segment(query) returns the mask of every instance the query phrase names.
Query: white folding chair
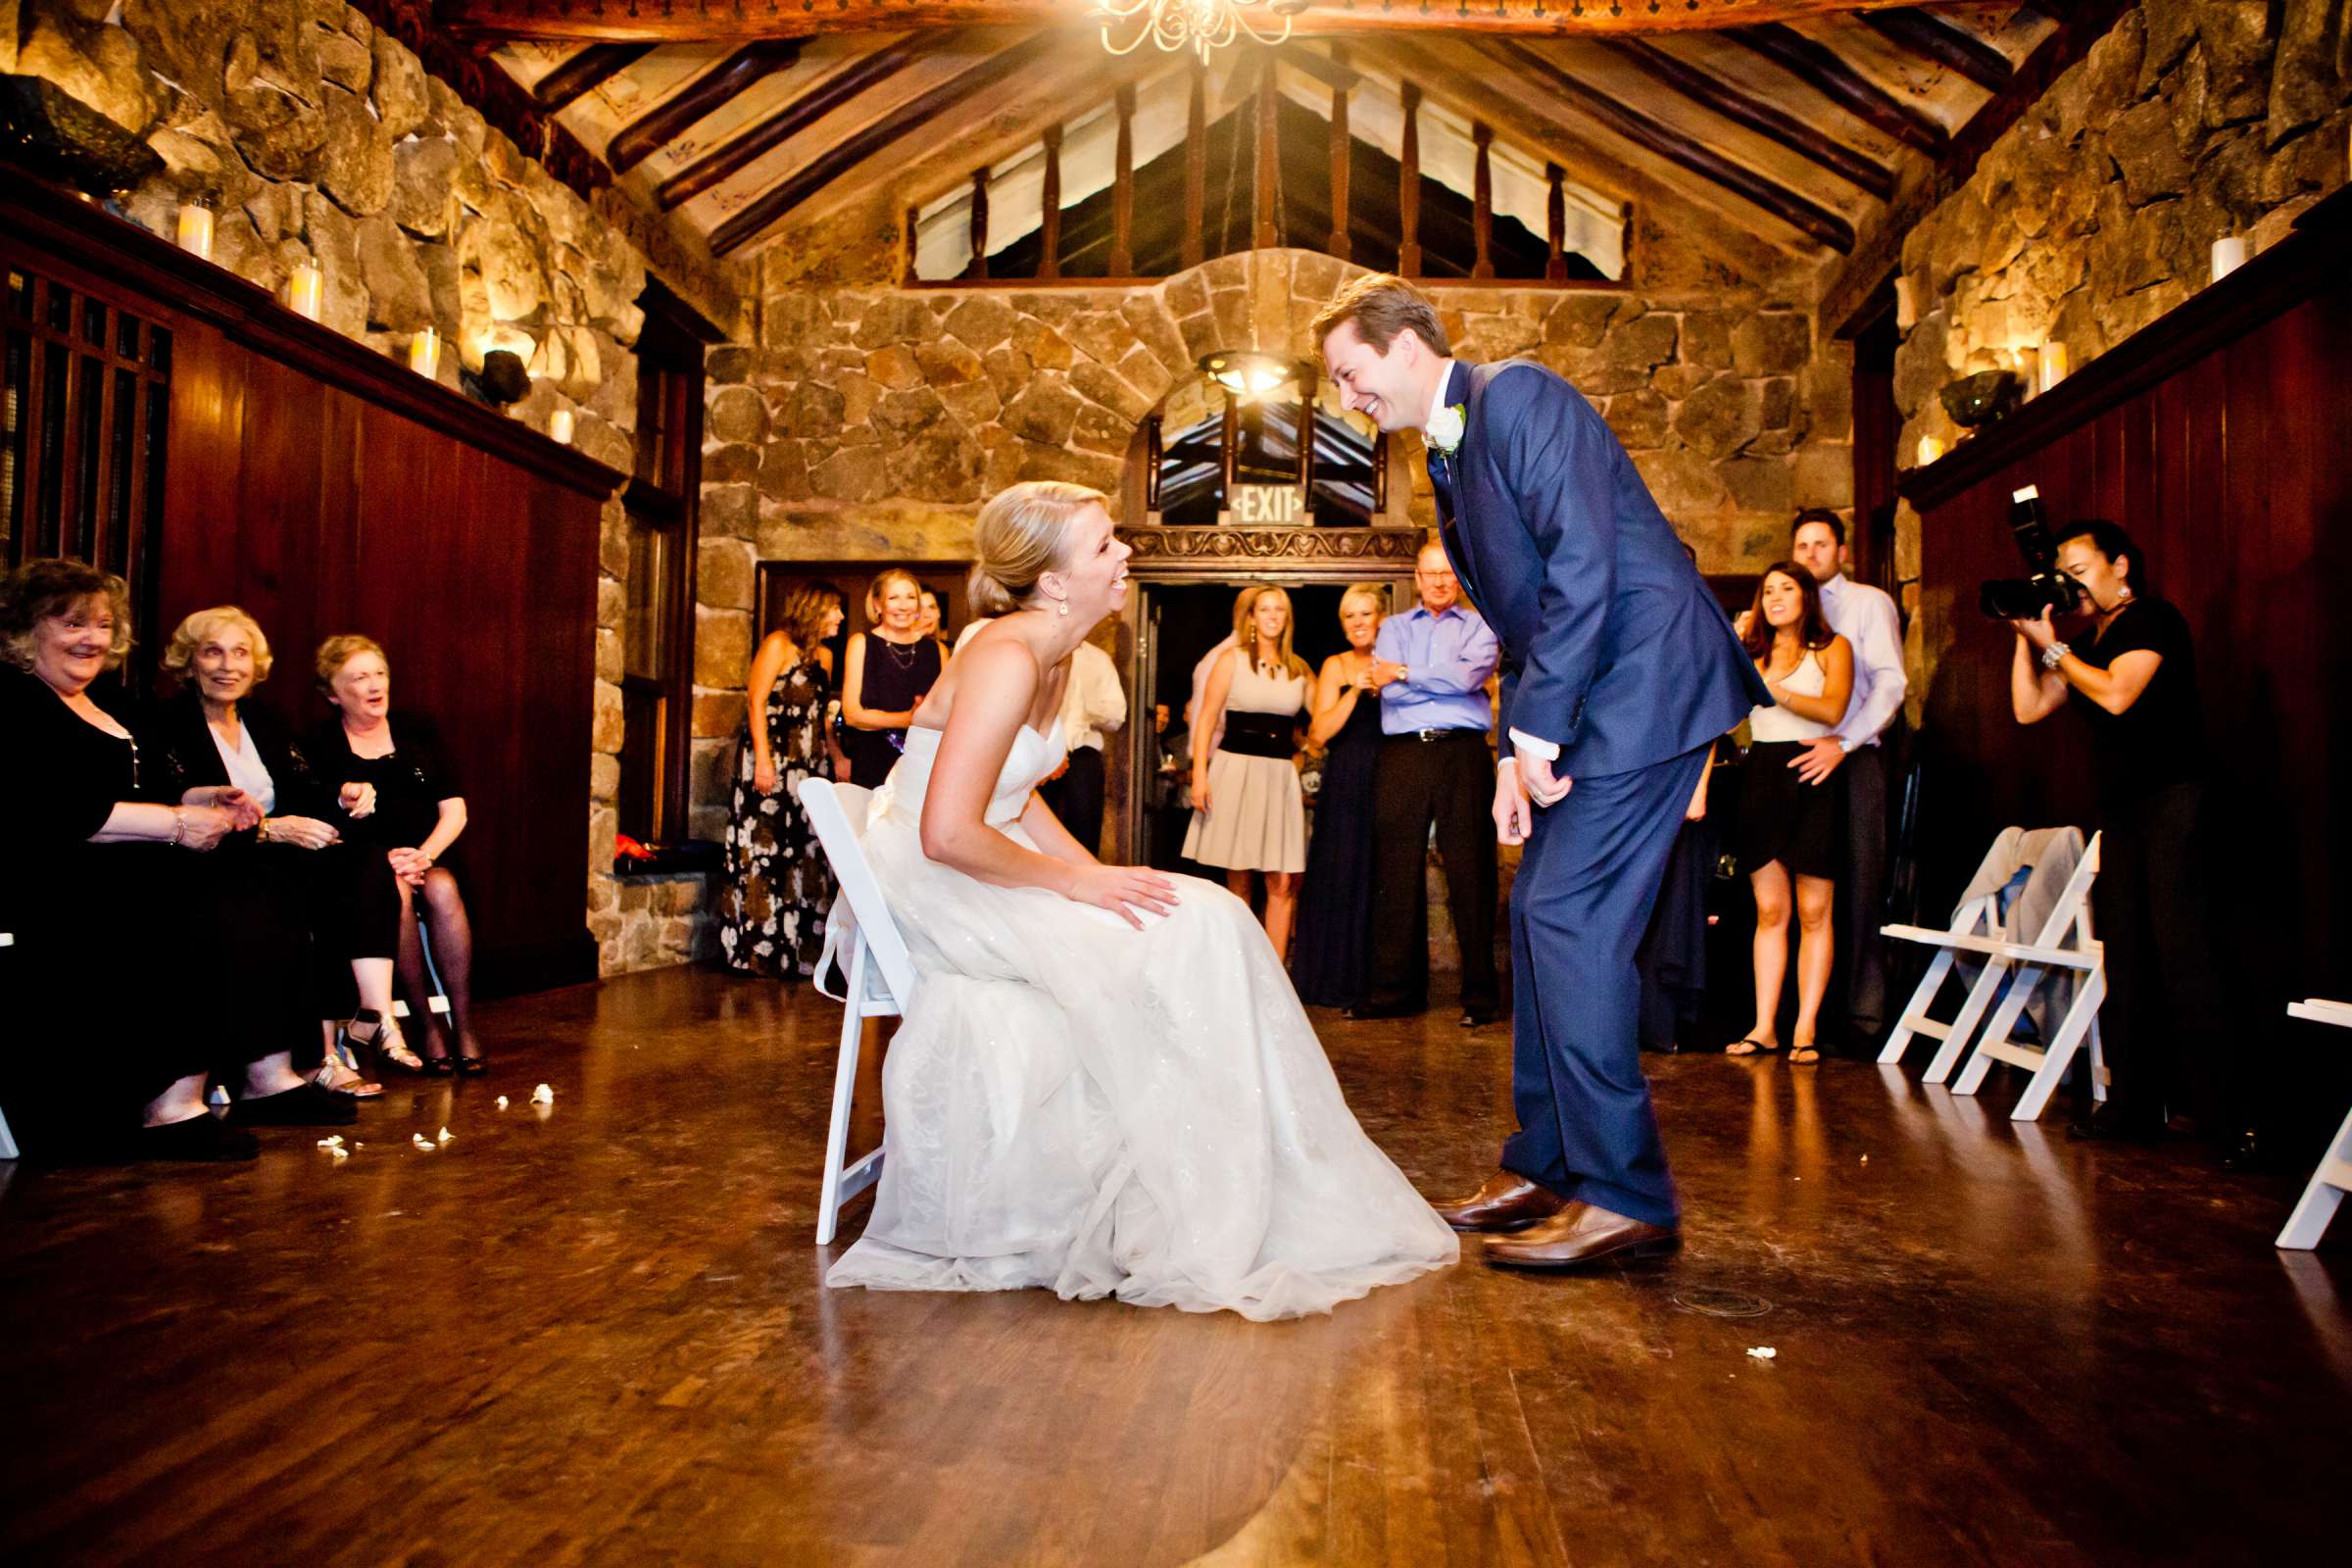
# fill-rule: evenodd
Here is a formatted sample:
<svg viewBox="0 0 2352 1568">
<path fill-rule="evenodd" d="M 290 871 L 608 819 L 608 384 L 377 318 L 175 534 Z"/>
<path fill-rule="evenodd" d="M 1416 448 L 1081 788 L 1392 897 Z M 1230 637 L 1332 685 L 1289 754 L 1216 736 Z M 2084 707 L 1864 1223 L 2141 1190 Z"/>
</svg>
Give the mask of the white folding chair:
<svg viewBox="0 0 2352 1568">
<path fill-rule="evenodd" d="M 915 985 L 911 956 L 890 913 L 861 846 L 871 792 L 861 787 L 808 778 L 797 791 L 841 890 L 830 912 L 825 946 L 815 973 L 818 992 L 845 1003 L 816 1226 L 817 1246 L 833 1242 L 841 1208 L 879 1178 L 884 1152 L 878 1148 L 852 1163 L 844 1164 L 863 1026 L 869 1017 L 900 1015 Z M 824 985 L 827 972 L 843 953 L 846 988 L 838 997 Z"/>
<path fill-rule="evenodd" d="M 2005 971 L 2010 983 L 1953 1087 L 1956 1094 L 1976 1095 L 1994 1060 L 2025 1067 L 2034 1074 L 2011 1113 L 2012 1120 L 2036 1120 L 2065 1074 L 2077 1051 L 2087 1044 L 2093 1100 L 2104 1100 L 2107 1077 L 2096 1021 L 2105 989 L 2102 948 L 2093 935 L 2089 895 L 2099 867 L 2101 840 L 2095 833 L 2034 943 L 1999 941 L 1984 944 L 1988 961 L 1980 984 Z M 2062 973 L 2076 976 L 2073 994 L 2060 1024 L 2045 1046 L 2025 1045 L 2010 1038 L 2010 1029 L 2039 988 Z M 1945 1072 L 1967 1042 L 1948 1038 L 1927 1076 L 1930 1082 L 1939 1081 L 1938 1066 Z"/>
<path fill-rule="evenodd" d="M 1986 1009 L 1997 987 L 1997 975 L 1988 964 L 1969 990 L 1959 1011 L 1948 1025 L 1929 1015 L 1940 988 L 1953 973 L 1961 943 L 1975 938 L 1997 939 L 2003 935 L 1996 890 L 1964 902 L 1946 930 L 1904 924 L 1883 925 L 1882 935 L 1932 947 L 1936 954 L 1890 1033 L 1879 1058 L 1880 1064 L 1899 1064 L 1915 1035 L 1942 1042 L 1966 1042 Z M 1931 1071 L 1929 1082 L 1941 1082 L 1942 1076 Z"/>
<path fill-rule="evenodd" d="M 2275 1244 L 2279 1249 L 2303 1250 L 2316 1250 L 2346 1192 L 2352 1191 L 2352 1114 L 2348 1114 Z M 2352 1003 L 2311 999 L 2287 1004 L 2291 1016 L 2352 1029 Z"/>
</svg>

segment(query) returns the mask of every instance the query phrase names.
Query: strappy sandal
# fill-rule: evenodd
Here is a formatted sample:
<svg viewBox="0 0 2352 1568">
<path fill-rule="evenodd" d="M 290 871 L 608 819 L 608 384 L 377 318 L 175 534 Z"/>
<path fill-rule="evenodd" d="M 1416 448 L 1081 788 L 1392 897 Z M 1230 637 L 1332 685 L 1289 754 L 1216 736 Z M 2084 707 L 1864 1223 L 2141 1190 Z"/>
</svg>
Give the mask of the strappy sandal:
<svg viewBox="0 0 2352 1568">
<path fill-rule="evenodd" d="M 421 1074 L 427 1070 L 425 1063 L 407 1045 L 397 1019 L 386 1018 L 371 1009 L 363 1008 L 356 1012 L 351 1021 L 338 1030 L 338 1048 L 366 1048 L 373 1051 L 381 1064 L 414 1074 Z M 354 1031 L 364 1023 L 372 1023 L 376 1027 L 364 1037 Z"/>
<path fill-rule="evenodd" d="M 1724 1047 L 1724 1054 L 1736 1057 L 1745 1057 L 1779 1052 L 1782 1048 L 1777 1044 L 1767 1044 L 1748 1037 Z"/>
<path fill-rule="evenodd" d="M 321 1089 L 355 1099 L 370 1099 L 384 1094 L 383 1086 L 368 1079 L 359 1071 L 346 1039 L 340 1031 L 334 1046 L 329 1049 L 321 1065 L 311 1077 L 311 1082 Z"/>
</svg>

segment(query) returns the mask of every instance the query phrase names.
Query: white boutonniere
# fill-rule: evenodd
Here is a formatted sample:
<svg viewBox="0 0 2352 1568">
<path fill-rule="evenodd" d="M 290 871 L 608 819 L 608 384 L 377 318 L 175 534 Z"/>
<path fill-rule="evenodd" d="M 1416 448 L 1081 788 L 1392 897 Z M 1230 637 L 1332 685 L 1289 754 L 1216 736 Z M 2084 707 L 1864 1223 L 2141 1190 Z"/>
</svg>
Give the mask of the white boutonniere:
<svg viewBox="0 0 2352 1568">
<path fill-rule="evenodd" d="M 1424 432 L 1427 443 L 1444 457 L 1451 459 L 1459 449 L 1465 430 L 1465 405 L 1455 404 L 1439 409 L 1431 417 Z"/>
</svg>

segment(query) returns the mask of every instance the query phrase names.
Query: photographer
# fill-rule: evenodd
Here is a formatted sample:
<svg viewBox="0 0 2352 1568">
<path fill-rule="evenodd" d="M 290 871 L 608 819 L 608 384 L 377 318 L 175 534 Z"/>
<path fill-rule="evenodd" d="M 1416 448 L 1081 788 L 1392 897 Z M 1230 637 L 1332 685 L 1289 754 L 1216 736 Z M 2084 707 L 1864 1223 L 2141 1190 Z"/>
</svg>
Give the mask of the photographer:
<svg viewBox="0 0 2352 1568">
<path fill-rule="evenodd" d="M 2059 639 L 2047 607 L 2034 618 L 2010 620 L 2017 635 L 2012 680 L 2013 709 L 2019 723 L 2034 724 L 2071 703 L 2090 726 L 2103 847 L 2094 897 L 2108 987 L 2100 1021 L 2111 1084 L 2109 1101 L 2072 1127 L 2076 1136 L 2150 1140 L 2163 1136 L 2171 1104 L 2193 1083 L 2207 1131 L 2223 1142 L 2230 1164 L 2250 1161 L 2254 1150 L 2216 1054 L 2233 1037 L 2222 999 L 2199 847 L 2199 820 L 2206 790 L 2206 745 L 2189 626 L 2178 609 L 2152 593 L 2143 555 L 2119 525 L 2086 518 L 2058 531 L 2056 566 L 2079 590 L 2078 608 L 2091 617 L 2090 636 L 2077 647 Z"/>
</svg>

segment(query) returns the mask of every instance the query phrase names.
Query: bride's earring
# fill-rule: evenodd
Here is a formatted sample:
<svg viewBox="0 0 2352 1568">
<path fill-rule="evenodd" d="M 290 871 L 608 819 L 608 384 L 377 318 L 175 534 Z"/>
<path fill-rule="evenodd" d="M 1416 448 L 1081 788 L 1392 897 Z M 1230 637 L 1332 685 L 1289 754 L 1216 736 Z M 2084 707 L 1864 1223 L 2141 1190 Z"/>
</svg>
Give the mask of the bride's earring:
<svg viewBox="0 0 2352 1568">
<path fill-rule="evenodd" d="M 1055 603 L 1057 615 L 1066 616 L 1071 612 L 1066 599 L 1057 599 Z"/>
</svg>

